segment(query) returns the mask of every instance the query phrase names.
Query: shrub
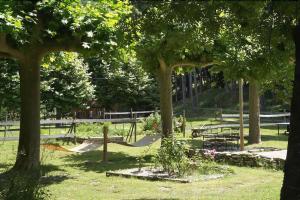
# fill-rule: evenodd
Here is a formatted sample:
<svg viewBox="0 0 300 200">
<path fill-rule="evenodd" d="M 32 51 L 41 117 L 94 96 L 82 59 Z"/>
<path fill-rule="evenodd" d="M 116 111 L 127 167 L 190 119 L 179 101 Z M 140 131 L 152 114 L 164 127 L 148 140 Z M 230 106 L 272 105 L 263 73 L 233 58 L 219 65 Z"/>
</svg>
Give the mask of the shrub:
<svg viewBox="0 0 300 200">
<path fill-rule="evenodd" d="M 157 113 L 153 113 L 155 114 L 152 114 L 143 120 L 143 131 L 144 131 L 148 133 L 160 133 L 161 131 L 161 118 L 159 114 Z"/>
<path fill-rule="evenodd" d="M 163 170 L 167 172 L 170 176 L 176 175 L 177 176 L 182 176 L 188 173 L 190 168 L 190 163 L 188 157 L 186 153 L 188 149 L 186 144 L 184 142 L 176 141 L 176 139 L 169 138 L 165 138 L 162 142 L 162 146 L 158 151 L 157 155 L 154 157 L 156 166 L 162 167 Z"/>
</svg>

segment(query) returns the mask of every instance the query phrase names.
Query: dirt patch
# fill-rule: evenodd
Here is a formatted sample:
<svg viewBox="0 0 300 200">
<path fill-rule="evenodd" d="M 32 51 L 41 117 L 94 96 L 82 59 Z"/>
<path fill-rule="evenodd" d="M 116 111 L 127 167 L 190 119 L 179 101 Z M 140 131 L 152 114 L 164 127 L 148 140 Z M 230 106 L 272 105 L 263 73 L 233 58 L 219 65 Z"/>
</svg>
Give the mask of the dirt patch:
<svg viewBox="0 0 300 200">
<path fill-rule="evenodd" d="M 114 171 L 110 171 L 106 172 L 106 177 L 113 176 L 117 176 L 129 178 L 135 178 L 147 180 L 158 181 L 169 181 L 183 183 L 189 183 L 199 181 L 204 181 L 217 179 L 222 178 L 225 176 L 222 174 L 218 174 L 202 175 L 198 175 L 183 177 L 170 176 L 168 173 L 155 168 L 144 168 L 140 169 L 136 168 L 131 168 L 133 169 L 129 169 Z"/>
</svg>

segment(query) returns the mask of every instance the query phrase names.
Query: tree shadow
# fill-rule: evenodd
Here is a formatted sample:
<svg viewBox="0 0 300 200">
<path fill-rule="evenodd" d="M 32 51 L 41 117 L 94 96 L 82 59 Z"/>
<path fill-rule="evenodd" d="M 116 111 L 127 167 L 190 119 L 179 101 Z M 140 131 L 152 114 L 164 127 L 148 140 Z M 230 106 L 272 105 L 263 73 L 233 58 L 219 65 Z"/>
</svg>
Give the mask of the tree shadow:
<svg viewBox="0 0 300 200">
<path fill-rule="evenodd" d="M 286 135 L 262 135 L 261 137 L 262 141 L 286 141 L 287 143 L 288 139 L 288 136 Z"/>
<path fill-rule="evenodd" d="M 0 169 L 4 169 L 8 170 L 12 165 L 13 164 L 4 163 L 0 163 Z"/>
<path fill-rule="evenodd" d="M 63 158 L 66 162 L 66 166 L 67 165 L 71 167 L 76 167 L 84 171 L 93 171 L 98 173 L 102 173 L 108 171 L 112 171 L 121 169 L 134 168 L 139 167 L 138 157 L 132 156 L 129 155 L 122 152 L 108 152 L 108 163 L 102 162 L 103 152 L 98 150 L 99 151 L 94 151 L 78 154 L 74 154 L 68 155 Z M 146 164 L 150 162 L 152 158 L 152 155 L 147 155 L 143 157 L 143 164 Z"/>
<path fill-rule="evenodd" d="M 57 184 L 63 181 L 72 177 L 65 173 L 65 171 L 57 166 L 49 164 L 41 166 L 41 176 L 37 176 L 38 173 L 34 172 L 24 171 L 17 171 L 13 169 L 10 169 L 5 172 L 0 174 L 0 199 L 10 199 L 14 200 L 33 199 L 43 199 L 51 197 L 50 192 L 45 189 L 45 186 L 53 184 Z"/>
</svg>

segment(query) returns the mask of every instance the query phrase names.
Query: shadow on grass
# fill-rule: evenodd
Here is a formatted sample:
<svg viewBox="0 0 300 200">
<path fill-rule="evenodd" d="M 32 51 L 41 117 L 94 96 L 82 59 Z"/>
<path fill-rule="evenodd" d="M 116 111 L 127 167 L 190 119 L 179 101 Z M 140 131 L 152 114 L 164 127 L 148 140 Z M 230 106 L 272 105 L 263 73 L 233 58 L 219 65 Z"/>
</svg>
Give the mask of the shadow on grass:
<svg viewBox="0 0 300 200">
<path fill-rule="evenodd" d="M 49 191 L 44 187 L 52 184 L 57 184 L 67 179 L 73 178 L 65 173 L 65 171 L 56 166 L 52 165 L 45 165 L 41 167 L 41 177 L 37 175 L 37 173 L 26 172 L 22 171 L 16 171 L 11 169 L 5 172 L 0 174 L 0 199 L 14 200 L 29 199 L 36 199 L 40 200 L 45 199 L 49 199 L 51 196 Z M 55 173 L 53 175 L 50 173 Z"/>
<path fill-rule="evenodd" d="M 288 136 L 284 135 L 262 135 L 261 138 L 262 136 L 262 141 L 285 141 L 287 142 L 288 140 Z"/>
<path fill-rule="evenodd" d="M 75 154 L 69 155 L 63 158 L 66 162 L 65 166 L 66 165 L 79 168 L 80 170 L 89 171 L 93 171 L 98 173 L 102 173 L 107 171 L 114 170 L 132 168 L 138 167 L 139 165 L 137 157 L 131 156 L 127 154 L 120 152 L 108 152 L 108 162 L 106 163 L 102 162 L 103 152 L 101 151 L 91 151 L 93 152 L 88 152 L 80 154 Z M 146 155 L 143 160 L 145 161 L 142 163 L 148 163 L 151 161 L 152 157 L 151 155 Z"/>
<path fill-rule="evenodd" d="M 11 166 L 12 168 L 12 164 L 2 163 L 0 163 L 0 169 L 4 169 L 8 170 Z"/>
</svg>

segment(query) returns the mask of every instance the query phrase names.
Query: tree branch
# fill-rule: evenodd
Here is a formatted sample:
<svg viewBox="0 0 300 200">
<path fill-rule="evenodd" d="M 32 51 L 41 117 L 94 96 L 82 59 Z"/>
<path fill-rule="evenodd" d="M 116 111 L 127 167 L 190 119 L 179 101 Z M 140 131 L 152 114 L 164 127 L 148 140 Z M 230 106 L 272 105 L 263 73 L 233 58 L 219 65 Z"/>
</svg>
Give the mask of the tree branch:
<svg viewBox="0 0 300 200">
<path fill-rule="evenodd" d="M 196 67 L 198 66 L 203 68 L 211 66 L 217 63 L 211 62 L 204 63 L 202 62 L 199 63 L 195 62 L 180 62 L 178 63 L 177 63 L 173 65 L 172 64 L 172 68 L 179 67 Z"/>
<path fill-rule="evenodd" d="M 42 54 L 46 54 L 48 53 L 62 51 L 77 52 L 83 49 L 81 39 L 81 37 L 66 37 L 62 38 L 57 38 L 46 40 L 42 46 Z"/>
<path fill-rule="evenodd" d="M 7 41 L 7 35 L 4 33 L 0 33 L 0 53 L 1 57 L 14 58 L 19 59 L 23 58 L 23 54 L 18 50 L 10 46 Z"/>
</svg>

